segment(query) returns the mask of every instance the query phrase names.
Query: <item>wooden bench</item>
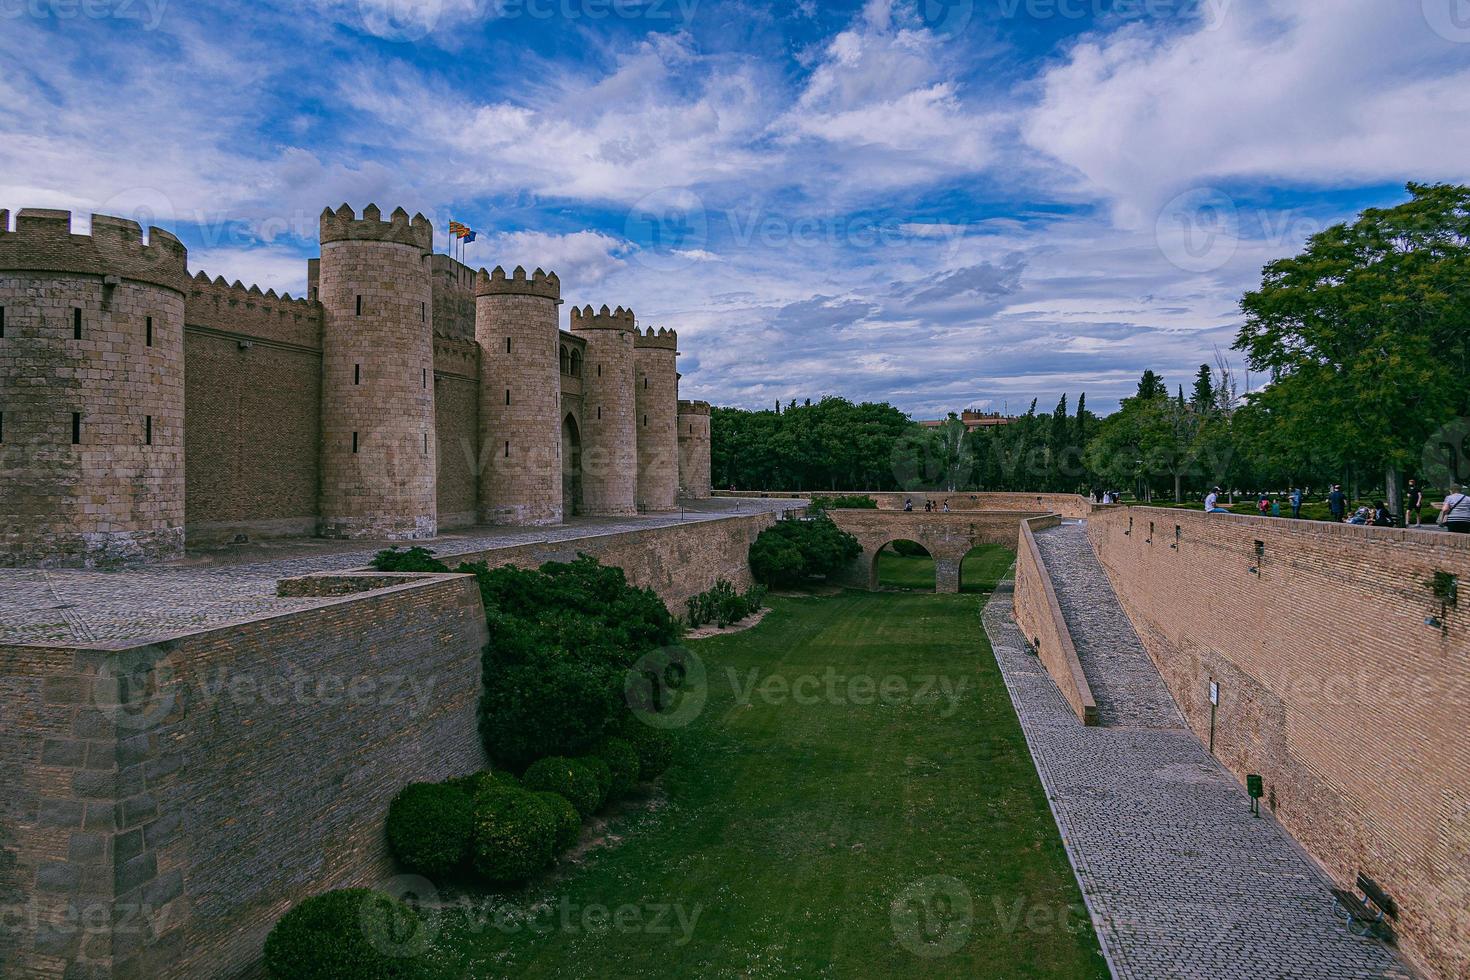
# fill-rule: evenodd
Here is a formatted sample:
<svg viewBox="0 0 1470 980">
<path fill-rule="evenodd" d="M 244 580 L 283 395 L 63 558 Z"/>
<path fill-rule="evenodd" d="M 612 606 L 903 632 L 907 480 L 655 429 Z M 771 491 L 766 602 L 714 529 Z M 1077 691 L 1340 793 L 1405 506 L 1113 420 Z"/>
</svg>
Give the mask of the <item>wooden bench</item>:
<svg viewBox="0 0 1470 980">
<path fill-rule="evenodd" d="M 1390 920 L 1397 920 L 1398 908 L 1393 899 L 1375 882 L 1361 871 L 1356 879 L 1357 892 L 1340 889 L 1331 889 L 1340 913 L 1344 915 L 1349 931 L 1356 935 L 1374 937 L 1389 943 L 1395 941 Z"/>
</svg>

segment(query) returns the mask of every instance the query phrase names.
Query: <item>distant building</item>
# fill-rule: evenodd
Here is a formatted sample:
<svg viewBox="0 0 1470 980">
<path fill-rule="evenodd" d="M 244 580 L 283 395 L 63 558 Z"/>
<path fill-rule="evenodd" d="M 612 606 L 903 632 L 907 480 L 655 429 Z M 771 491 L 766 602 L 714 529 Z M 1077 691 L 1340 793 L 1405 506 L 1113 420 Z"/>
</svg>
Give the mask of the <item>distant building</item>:
<svg viewBox="0 0 1470 980">
<path fill-rule="evenodd" d="M 1014 416 L 1003 415 L 999 413 L 987 413 L 970 410 L 965 410 L 959 416 L 968 431 L 974 431 L 978 429 L 991 428 L 1007 425 L 1015 420 Z M 947 419 L 922 421 L 918 424 L 928 427 L 937 428 L 947 423 Z"/>
</svg>

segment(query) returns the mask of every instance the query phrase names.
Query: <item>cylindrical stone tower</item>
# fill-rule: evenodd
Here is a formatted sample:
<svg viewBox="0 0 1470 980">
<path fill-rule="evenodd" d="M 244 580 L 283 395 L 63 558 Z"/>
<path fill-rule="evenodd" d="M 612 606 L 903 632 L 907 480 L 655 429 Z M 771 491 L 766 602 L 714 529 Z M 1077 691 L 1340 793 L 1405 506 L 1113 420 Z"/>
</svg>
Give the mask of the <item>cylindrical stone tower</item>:
<svg viewBox="0 0 1470 980">
<path fill-rule="evenodd" d="M 637 443 L 635 419 L 634 339 L 637 332 L 632 311 L 620 307 L 611 312 L 605 304 L 596 314 L 590 306 L 571 310 L 570 329 L 587 342 L 583 372 L 583 449 L 582 460 L 584 509 L 589 515 L 616 516 L 636 514 L 637 474 Z"/>
<path fill-rule="evenodd" d="M 321 255 L 318 294 L 323 307 L 323 364 L 320 528 L 324 537 L 409 540 L 433 537 L 437 533 L 431 277 L 432 225 L 421 213 L 411 220 L 401 207 L 385 222 L 375 204 L 365 208 L 360 221 L 346 204 L 334 212 L 328 209 L 321 216 Z"/>
<path fill-rule="evenodd" d="M 640 511 L 655 512 L 672 510 L 677 506 L 678 470 L 677 408 L 678 402 L 677 336 L 674 330 L 648 328 L 647 333 L 635 334 L 635 384 L 636 436 L 638 463 L 637 484 L 637 506 Z"/>
<path fill-rule="evenodd" d="M 678 407 L 679 477 L 681 495 L 689 498 L 702 499 L 711 497 L 710 404 L 703 401 L 679 401 Z"/>
<path fill-rule="evenodd" d="M 480 474 L 480 518 L 486 524 L 537 525 L 561 523 L 563 515 L 558 307 L 561 302 L 558 277 L 538 269 L 528 278 L 525 270 L 518 266 L 509 279 L 499 266 L 490 273 L 481 268 L 476 280 L 475 336 L 480 346 L 480 442 L 483 461 Z"/>
<path fill-rule="evenodd" d="M 0 565 L 42 564 L 94 567 L 135 560 L 160 560 L 181 556 L 184 542 L 184 301 L 187 281 L 186 250 L 172 234 L 151 227 L 146 246 L 138 223 L 95 214 L 90 235 L 71 235 L 69 211 L 19 210 L 15 232 L 9 232 L 9 212 L 0 211 Z"/>
</svg>

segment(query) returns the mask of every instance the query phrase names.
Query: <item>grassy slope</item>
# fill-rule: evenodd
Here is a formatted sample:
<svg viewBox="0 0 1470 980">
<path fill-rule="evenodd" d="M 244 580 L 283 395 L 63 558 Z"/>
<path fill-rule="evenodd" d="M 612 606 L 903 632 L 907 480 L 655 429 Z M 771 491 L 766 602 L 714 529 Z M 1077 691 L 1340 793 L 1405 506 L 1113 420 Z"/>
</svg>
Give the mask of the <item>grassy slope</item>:
<svg viewBox="0 0 1470 980">
<path fill-rule="evenodd" d="M 491 927 L 466 932 L 447 927 L 438 947 L 452 951 L 450 967 L 480 977 L 792 976 L 877 977 L 927 976 L 1107 977 L 1021 733 L 979 623 L 978 597 L 848 593 L 828 598 L 777 598 L 767 619 L 751 631 L 691 643 L 708 668 L 709 703 L 688 731 L 682 761 L 664 778 L 662 805 L 612 822 L 618 846 L 591 852 L 580 866 L 500 900 L 512 917 L 541 900 L 557 906 L 675 904 L 699 916 L 689 939 L 626 928 L 589 933 L 577 923 L 539 935 Z M 974 901 L 973 927 L 963 948 L 940 958 L 920 958 L 897 940 L 889 906 L 910 883 L 938 873 L 958 877 Z M 902 676 L 913 694 L 929 674 L 963 685 L 958 701 L 904 699 L 894 704 L 852 704 L 845 679 L 836 685 L 840 703 L 830 703 L 823 686 L 817 704 L 772 703 L 758 694 L 741 701 L 734 693 L 751 679 L 823 677 L 830 667 L 843 678 Z"/>
<path fill-rule="evenodd" d="M 961 575 L 961 591 L 969 593 L 988 593 L 1014 559 L 1014 551 L 998 545 L 983 545 L 971 550 L 964 560 Z M 879 583 L 884 588 L 931 591 L 935 588 L 934 565 L 931 558 L 902 556 L 885 549 L 879 556 Z"/>
</svg>

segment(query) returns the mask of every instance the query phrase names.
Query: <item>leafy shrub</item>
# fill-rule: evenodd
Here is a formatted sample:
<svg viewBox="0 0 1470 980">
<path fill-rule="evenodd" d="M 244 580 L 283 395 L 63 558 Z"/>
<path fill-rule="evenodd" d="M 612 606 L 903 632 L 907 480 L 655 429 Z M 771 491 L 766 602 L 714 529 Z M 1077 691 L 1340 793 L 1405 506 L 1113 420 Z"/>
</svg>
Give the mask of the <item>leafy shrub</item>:
<svg viewBox="0 0 1470 980">
<path fill-rule="evenodd" d="M 711 622 L 723 629 L 741 620 L 762 608 L 767 591 L 764 586 L 754 586 L 743 594 L 737 592 L 732 584 L 720 578 L 712 589 L 686 599 L 686 608 L 688 612 L 687 624 L 692 628 L 697 628 Z"/>
<path fill-rule="evenodd" d="M 553 810 L 533 793 L 513 788 L 491 788 L 481 793 L 475 800 L 475 821 L 471 852 L 473 869 L 484 879 L 497 883 L 514 883 L 523 881 L 552 862 L 557 831 L 557 819 Z"/>
<path fill-rule="evenodd" d="M 836 509 L 878 509 L 878 504 L 871 496 L 838 496 L 834 497 L 822 496 L 812 496 L 810 507 L 817 510 Z"/>
<path fill-rule="evenodd" d="M 285 914 L 272 929 L 264 943 L 264 964 L 268 975 L 276 980 L 338 980 L 349 977 L 359 980 L 406 980 L 430 975 L 420 956 L 414 954 L 413 945 L 428 942 L 422 921 L 412 908 L 386 894 L 361 887 L 327 892 L 304 900 Z"/>
<path fill-rule="evenodd" d="M 611 769 L 609 763 L 593 752 L 575 759 L 590 771 L 597 783 L 599 794 L 598 808 L 605 804 L 610 796 L 613 780 Z"/>
<path fill-rule="evenodd" d="M 561 794 L 548 791 L 539 791 L 531 794 L 543 802 L 554 817 L 555 823 L 554 851 L 557 855 L 576 845 L 581 835 L 582 820 L 574 806 Z"/>
<path fill-rule="evenodd" d="M 556 792 L 568 799 L 584 819 L 596 811 L 602 802 L 602 793 L 597 778 L 592 769 L 579 760 L 565 757 L 548 757 L 539 760 L 527 768 L 522 782 L 528 790 Z"/>
<path fill-rule="evenodd" d="M 675 747 L 673 737 L 668 731 L 651 727 L 629 715 L 619 733 L 632 747 L 639 762 L 639 779 L 645 781 L 655 779 L 673 763 Z"/>
<path fill-rule="evenodd" d="M 543 755 L 577 756 L 586 753 L 608 730 L 623 708 L 624 673 L 646 652 L 677 640 L 681 627 L 654 592 L 630 586 L 620 568 L 603 566 L 585 555 L 570 563 L 548 563 L 535 571 L 505 567 L 491 569 L 484 563 L 462 565 L 456 570 L 475 575 L 488 614 L 491 640 L 482 657 L 484 685 L 480 706 L 480 730 L 488 752 L 499 763 L 518 771 Z"/>
<path fill-rule="evenodd" d="M 449 572 L 448 566 L 433 557 L 434 551 L 420 546 L 415 546 L 402 551 L 395 548 L 384 550 L 377 553 L 371 563 L 371 567 L 378 571 L 391 572 Z"/>
<path fill-rule="evenodd" d="M 405 869 L 430 878 L 438 878 L 461 867 L 468 854 L 473 825 L 473 807 L 471 796 L 462 787 L 448 784 L 413 783 L 401 790 L 391 803 L 388 813 L 386 831 L 390 851 Z"/>
<path fill-rule="evenodd" d="M 608 737 L 599 742 L 593 752 L 607 763 L 611 775 L 610 798 L 618 798 L 629 792 L 638 781 L 640 769 L 639 758 L 632 744 L 625 739 L 616 737 Z"/>
<path fill-rule="evenodd" d="M 856 538 L 840 529 L 825 514 L 813 518 L 781 520 L 762 531 L 750 548 L 749 559 L 753 574 L 758 581 L 769 586 L 786 587 L 797 585 L 813 577 L 830 575 L 843 569 L 861 554 L 862 549 Z"/>
<path fill-rule="evenodd" d="M 472 800 L 481 793 L 491 788 L 520 788 L 520 782 L 512 773 L 502 771 L 484 770 L 479 772 L 446 780 L 444 785 L 462 789 Z"/>
</svg>

